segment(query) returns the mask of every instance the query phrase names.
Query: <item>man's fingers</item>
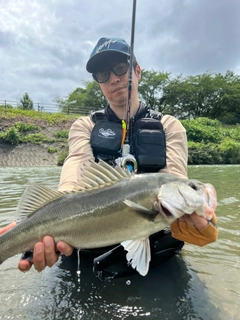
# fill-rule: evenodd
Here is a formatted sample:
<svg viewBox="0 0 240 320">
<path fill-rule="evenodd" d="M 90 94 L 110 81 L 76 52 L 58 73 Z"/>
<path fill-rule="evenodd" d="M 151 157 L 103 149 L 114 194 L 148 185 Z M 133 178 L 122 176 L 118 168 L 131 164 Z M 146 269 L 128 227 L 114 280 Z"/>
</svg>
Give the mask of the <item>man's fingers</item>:
<svg viewBox="0 0 240 320">
<path fill-rule="evenodd" d="M 40 272 L 46 267 L 45 256 L 44 251 L 44 247 L 45 247 L 43 242 L 38 242 L 34 247 L 34 254 L 33 256 L 34 266 L 37 271 Z"/>
<path fill-rule="evenodd" d="M 194 225 L 194 224 L 190 216 L 191 215 L 186 214 L 184 215 L 178 219 L 182 222 L 186 222 L 185 223 L 190 225 Z"/>
<path fill-rule="evenodd" d="M 195 212 L 188 217 L 190 217 L 192 222 L 196 227 L 197 229 L 201 230 L 207 227 L 208 223 L 208 222 L 204 217 L 197 215 Z"/>
<path fill-rule="evenodd" d="M 57 248 L 56 247 L 55 243 L 53 238 L 49 236 L 44 237 L 42 242 L 38 242 L 34 247 L 33 254 L 33 258 L 30 251 L 24 253 L 22 256 L 18 266 L 19 270 L 24 272 L 29 270 L 33 263 L 36 270 L 40 272 L 45 269 L 46 266 L 51 267 L 56 263 L 59 257 L 60 252 L 64 254 L 64 255 L 68 256 L 72 254 L 73 248 L 64 242 L 60 241 L 57 245 Z M 59 252 L 56 252 L 56 249 L 59 251 Z"/>
<path fill-rule="evenodd" d="M 64 242 L 63 241 L 59 241 L 57 244 L 57 249 L 63 254 L 67 256 L 70 256 L 71 255 L 73 251 L 73 247 L 72 247 Z"/>
<path fill-rule="evenodd" d="M 182 215 L 184 216 L 181 216 L 178 220 L 182 222 L 186 222 L 185 217 L 187 215 Z"/>
<path fill-rule="evenodd" d="M 32 265 L 32 262 L 31 262 L 27 260 L 21 260 L 18 264 L 18 268 L 21 272 L 25 272 L 29 271 Z"/>
<path fill-rule="evenodd" d="M 185 216 L 185 220 L 188 225 L 194 225 L 194 223 L 192 219 L 191 220 L 191 215 L 186 214 Z"/>
<path fill-rule="evenodd" d="M 186 214 L 179 218 L 180 221 L 183 222 L 184 222 L 189 225 L 195 225 L 196 228 L 200 230 L 201 230 L 207 227 L 208 223 L 208 222 L 204 217 L 200 216 L 196 213 L 195 212 L 191 214 Z"/>
<path fill-rule="evenodd" d="M 63 254 L 67 256 L 70 256 L 71 255 L 73 251 L 73 247 L 72 247 L 64 242 L 63 241 L 59 241 L 57 244 L 57 249 Z"/>
<path fill-rule="evenodd" d="M 58 260 L 59 254 L 56 253 L 55 244 L 55 243 L 52 237 L 47 236 L 43 239 L 45 254 L 45 258 L 46 266 L 52 267 L 56 262 Z"/>
</svg>

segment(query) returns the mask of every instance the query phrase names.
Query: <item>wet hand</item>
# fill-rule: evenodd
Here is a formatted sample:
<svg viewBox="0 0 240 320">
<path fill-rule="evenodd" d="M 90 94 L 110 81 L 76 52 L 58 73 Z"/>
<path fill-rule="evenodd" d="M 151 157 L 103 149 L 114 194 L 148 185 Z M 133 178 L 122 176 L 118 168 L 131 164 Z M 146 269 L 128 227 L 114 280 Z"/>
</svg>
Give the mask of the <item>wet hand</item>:
<svg viewBox="0 0 240 320">
<path fill-rule="evenodd" d="M 208 222 L 204 217 L 200 216 L 195 212 L 189 215 L 190 214 L 187 214 L 183 215 L 180 219 L 179 217 L 179 221 L 184 222 L 189 225 L 195 226 L 198 230 L 201 230 L 206 228 L 208 224 Z"/>
<path fill-rule="evenodd" d="M 177 239 L 183 241 L 193 244 L 201 246 L 211 243 L 217 240 L 218 234 L 218 230 L 216 227 L 217 220 L 214 212 L 211 223 L 203 217 L 199 216 L 194 212 L 193 214 L 189 215 L 187 214 L 176 220 L 170 225 L 172 236 Z"/>
<path fill-rule="evenodd" d="M 72 254 L 73 248 L 64 242 L 60 240 L 56 245 L 53 238 L 49 236 L 45 236 L 47 237 L 44 237 L 42 242 L 39 242 L 35 244 L 33 252 L 33 259 L 31 260 L 26 260 L 24 259 L 19 262 L 18 267 L 20 271 L 24 272 L 28 271 L 31 267 L 33 265 L 38 272 L 40 272 L 44 270 L 46 266 L 51 267 L 56 263 L 61 253 L 67 256 L 69 256 Z"/>
<path fill-rule="evenodd" d="M 35 268 L 35 269 L 40 272 L 41 271 L 47 266 L 51 267 L 58 259 L 59 255 L 57 252 L 56 254 L 55 245 L 53 238 L 49 237 L 45 237 L 42 242 L 39 242 L 35 244 L 34 249 L 32 255 L 30 253 L 28 258 L 26 260 L 25 258 L 25 254 L 21 259 L 21 260 L 18 265 L 19 270 L 23 272 L 28 271 L 31 267 L 33 263 Z"/>
</svg>

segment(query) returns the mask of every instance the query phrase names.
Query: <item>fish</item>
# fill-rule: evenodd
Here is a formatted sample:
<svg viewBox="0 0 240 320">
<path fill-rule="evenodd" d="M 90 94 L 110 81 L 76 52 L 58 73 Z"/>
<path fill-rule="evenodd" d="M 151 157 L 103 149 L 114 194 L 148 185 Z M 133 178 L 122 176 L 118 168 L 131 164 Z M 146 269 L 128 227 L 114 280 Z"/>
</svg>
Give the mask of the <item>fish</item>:
<svg viewBox="0 0 240 320">
<path fill-rule="evenodd" d="M 183 179 L 167 173 L 156 173 L 134 174 L 118 166 L 114 168 L 103 161 L 98 162 L 92 162 L 83 169 L 76 191 L 68 193 L 59 192 L 44 186 L 35 184 L 27 186 L 18 204 L 16 215 L 18 223 L 15 227 L 0 235 L 0 264 L 14 255 L 33 249 L 35 244 L 46 236 L 52 236 L 56 242 L 63 241 L 78 249 L 86 249 L 103 247 L 121 243 L 128 252 L 127 258 L 132 267 L 136 269 L 141 275 L 147 275 L 151 258 L 149 236 L 167 227 L 175 220 L 186 214 L 197 213 L 210 220 L 216 207 L 216 193 L 213 186 L 196 180 Z"/>
</svg>

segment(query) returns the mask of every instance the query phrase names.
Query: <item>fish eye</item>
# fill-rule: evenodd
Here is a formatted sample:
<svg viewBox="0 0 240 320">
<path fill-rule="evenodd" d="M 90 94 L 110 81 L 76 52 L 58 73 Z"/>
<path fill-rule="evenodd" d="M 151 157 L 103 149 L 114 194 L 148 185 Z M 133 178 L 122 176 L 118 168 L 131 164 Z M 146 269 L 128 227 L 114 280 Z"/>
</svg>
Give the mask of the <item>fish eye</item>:
<svg viewBox="0 0 240 320">
<path fill-rule="evenodd" d="M 197 190 L 197 188 L 196 184 L 195 184 L 192 182 L 190 182 L 189 185 L 192 189 Z"/>
</svg>

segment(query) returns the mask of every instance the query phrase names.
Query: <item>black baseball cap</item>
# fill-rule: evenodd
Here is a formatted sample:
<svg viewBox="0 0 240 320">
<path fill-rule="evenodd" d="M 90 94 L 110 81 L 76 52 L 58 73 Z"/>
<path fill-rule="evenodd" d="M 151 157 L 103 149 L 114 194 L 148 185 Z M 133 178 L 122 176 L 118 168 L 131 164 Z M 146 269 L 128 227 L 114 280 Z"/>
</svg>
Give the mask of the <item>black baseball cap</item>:
<svg viewBox="0 0 240 320">
<path fill-rule="evenodd" d="M 100 38 L 93 50 L 87 63 L 86 68 L 88 72 L 92 73 L 96 72 L 99 67 L 99 63 L 100 64 L 105 60 L 109 58 L 113 53 L 121 55 L 125 55 L 126 57 L 130 57 L 130 47 L 126 42 L 124 39 L 118 38 L 110 38 L 102 37 L 104 38 Z"/>
</svg>

